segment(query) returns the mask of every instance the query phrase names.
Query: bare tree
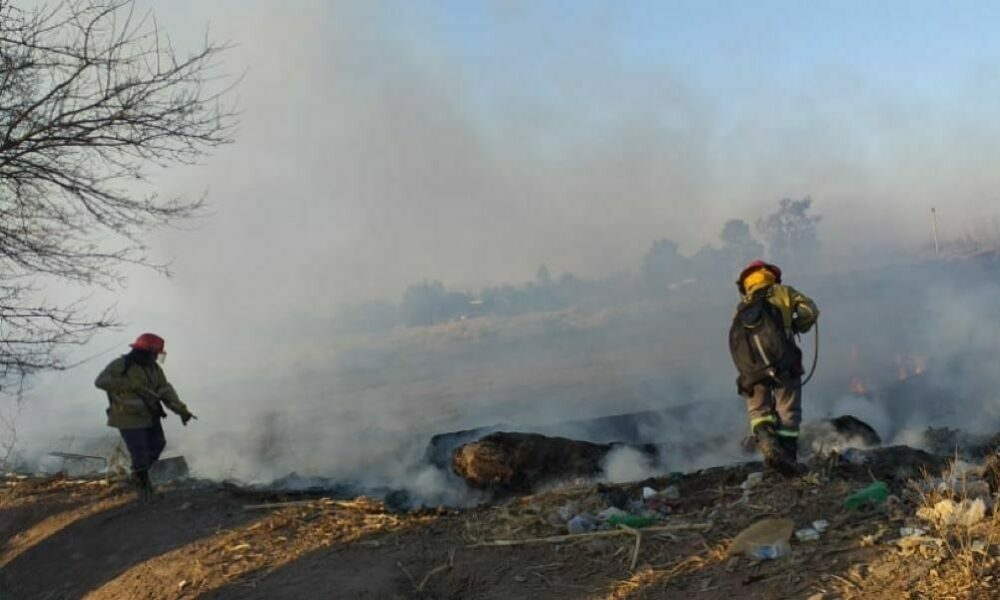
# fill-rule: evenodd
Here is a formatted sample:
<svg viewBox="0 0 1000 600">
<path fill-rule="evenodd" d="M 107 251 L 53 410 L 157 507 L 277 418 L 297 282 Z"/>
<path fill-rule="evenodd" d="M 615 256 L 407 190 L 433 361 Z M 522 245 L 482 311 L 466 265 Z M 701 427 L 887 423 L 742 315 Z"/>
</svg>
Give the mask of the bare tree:
<svg viewBox="0 0 1000 600">
<path fill-rule="evenodd" d="M 150 12 L 137 14 L 133 0 L 68 0 L 30 11 L 19 9 L 7 0 L 0 0 L 0 385 L 17 390 L 25 376 L 38 371 L 66 367 L 59 350 L 69 344 L 83 344 L 95 331 L 114 325 L 110 310 L 95 316 L 80 301 L 65 303 L 47 301 L 44 293 L 53 282 L 70 282 L 84 290 L 121 283 L 125 264 L 141 264 L 167 272 L 149 261 L 141 236 L 151 229 L 199 214 L 204 199 L 164 198 L 149 190 L 151 169 L 196 163 L 215 147 L 229 143 L 236 118 L 233 107 L 224 102 L 233 81 L 219 72 L 217 58 L 225 48 L 206 39 L 190 55 L 177 52 Z"/>
<path fill-rule="evenodd" d="M 0 406 L 0 470 L 11 470 L 13 466 L 18 440 L 17 434 L 16 421 L 20 404 L 12 402 L 13 407 L 9 411 Z"/>
<path fill-rule="evenodd" d="M 819 258 L 820 246 L 817 227 L 822 217 L 811 214 L 812 200 L 809 196 L 798 200 L 782 199 L 779 203 L 779 208 L 756 221 L 756 230 L 767 243 L 769 258 L 783 265 L 791 265 L 795 268 L 803 268 L 813 266 Z"/>
</svg>

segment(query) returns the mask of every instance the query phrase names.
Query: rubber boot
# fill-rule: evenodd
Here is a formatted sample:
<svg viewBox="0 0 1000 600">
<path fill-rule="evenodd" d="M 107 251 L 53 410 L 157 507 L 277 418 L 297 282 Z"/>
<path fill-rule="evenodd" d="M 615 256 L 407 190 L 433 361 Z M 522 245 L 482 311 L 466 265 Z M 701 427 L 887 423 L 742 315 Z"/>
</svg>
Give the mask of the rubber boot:
<svg viewBox="0 0 1000 600">
<path fill-rule="evenodd" d="M 135 471 L 135 479 L 139 497 L 139 501 L 143 504 L 148 504 L 152 502 L 153 496 L 153 491 L 152 484 L 150 480 L 148 470 Z"/>
<path fill-rule="evenodd" d="M 785 449 L 772 423 L 763 423 L 754 429 L 754 436 L 757 448 L 761 451 L 765 465 L 785 475 L 789 475 L 794 474 L 794 463 L 788 461 Z"/>
<path fill-rule="evenodd" d="M 774 466 L 783 459 L 783 452 L 779 444 L 774 426 L 770 423 L 763 423 L 754 428 L 753 433 L 754 441 L 757 449 L 761 452 L 764 461 L 767 466 Z"/>
<path fill-rule="evenodd" d="M 778 438 L 786 459 L 789 463 L 793 465 L 797 464 L 797 457 L 798 439 L 797 437 L 783 436 L 778 436 Z"/>
</svg>

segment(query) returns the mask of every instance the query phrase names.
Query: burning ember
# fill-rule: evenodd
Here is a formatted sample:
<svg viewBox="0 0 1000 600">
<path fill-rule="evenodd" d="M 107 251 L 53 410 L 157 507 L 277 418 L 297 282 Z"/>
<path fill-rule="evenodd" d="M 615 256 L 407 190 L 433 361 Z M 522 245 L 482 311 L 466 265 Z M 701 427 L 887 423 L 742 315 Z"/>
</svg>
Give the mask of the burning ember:
<svg viewBox="0 0 1000 600">
<path fill-rule="evenodd" d="M 894 359 L 894 364 L 896 368 L 898 381 L 904 381 L 911 377 L 922 374 L 926 368 L 926 358 L 922 356 L 917 356 L 897 355 Z"/>
</svg>

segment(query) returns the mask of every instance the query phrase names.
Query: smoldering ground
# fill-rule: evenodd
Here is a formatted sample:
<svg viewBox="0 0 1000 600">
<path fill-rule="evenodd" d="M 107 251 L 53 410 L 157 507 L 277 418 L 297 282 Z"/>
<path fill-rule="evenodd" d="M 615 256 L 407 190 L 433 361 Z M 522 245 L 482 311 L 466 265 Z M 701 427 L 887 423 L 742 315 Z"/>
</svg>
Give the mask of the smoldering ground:
<svg viewBox="0 0 1000 600">
<path fill-rule="evenodd" d="M 886 439 L 932 424 L 989 428 L 998 406 L 989 358 L 996 355 L 993 272 L 955 278 L 947 265 L 913 267 L 928 238 L 927 208 L 947 196 L 950 206 L 940 209 L 942 238 L 958 238 L 963 224 L 991 213 L 990 195 L 997 186 L 998 120 L 990 118 L 996 78 L 954 58 L 952 89 L 968 98 L 960 107 L 871 75 L 862 65 L 824 56 L 786 66 L 804 74 L 790 81 L 767 73 L 755 60 L 792 60 L 739 51 L 765 28 L 766 14 L 752 19 L 745 32 L 723 49 L 715 77 L 692 75 L 690 57 L 699 50 L 670 47 L 638 58 L 629 49 L 632 21 L 608 8 L 555 15 L 552 7 L 519 5 L 470 14 L 424 5 L 309 3 L 296 12 L 258 2 L 159 6 L 161 26 L 178 31 L 203 31 L 236 42 L 224 70 L 247 73 L 239 91 L 244 118 L 237 144 L 196 168 L 161 174 L 163 193 L 209 193 L 213 214 L 183 229 L 158 232 L 148 243 L 172 264 L 172 280 L 135 270 L 128 288 L 93 296 L 95 307 L 114 303 L 129 329 L 97 338 L 80 356 L 119 346 L 140 330 L 156 330 L 169 340 L 168 374 L 200 419 L 184 430 L 168 424 L 171 451 L 183 452 L 200 475 L 258 480 L 298 473 L 436 488 L 435 474 L 412 482 L 427 437 L 436 432 L 488 424 L 536 425 L 688 403 L 700 408 L 689 420 L 651 425 L 648 439 L 689 447 L 692 440 L 741 437 L 746 428 L 724 340 L 735 298 L 732 270 L 698 272 L 696 282 L 651 296 L 630 282 L 654 239 L 675 239 L 688 256 L 716 237 L 726 219 L 764 216 L 779 198 L 813 194 L 820 215 L 821 259 L 808 269 L 788 269 L 788 281 L 815 297 L 822 310 L 820 367 L 805 396 L 807 418 L 849 410 L 872 420 Z M 397 302 L 407 286 L 427 278 L 461 291 L 531 279 L 540 263 L 589 281 L 624 272 L 614 302 L 518 316 L 492 316 L 370 333 L 342 333 L 331 318 L 344 305 L 377 298 Z M 111 354 L 34 384 L 20 419 L 24 443 L 102 432 L 104 398 L 91 387 L 92 378 Z M 675 468 L 739 459 L 727 446 L 667 458 Z M 925 357 L 927 370 L 900 383 L 895 358 Z M 684 32 L 682 10 L 665 24 Z"/>
</svg>

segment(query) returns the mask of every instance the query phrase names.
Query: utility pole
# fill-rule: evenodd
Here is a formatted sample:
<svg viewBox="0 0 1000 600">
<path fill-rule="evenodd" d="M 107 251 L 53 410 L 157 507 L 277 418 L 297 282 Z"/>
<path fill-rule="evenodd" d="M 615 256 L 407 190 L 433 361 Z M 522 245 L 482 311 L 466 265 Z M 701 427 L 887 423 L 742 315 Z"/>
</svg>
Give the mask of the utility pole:
<svg viewBox="0 0 1000 600">
<path fill-rule="evenodd" d="M 936 215 L 936 211 L 934 207 L 930 208 L 931 216 L 932 232 L 934 243 L 935 249 L 935 253 L 939 255 L 940 253 L 940 248 L 938 234 Z"/>
</svg>

